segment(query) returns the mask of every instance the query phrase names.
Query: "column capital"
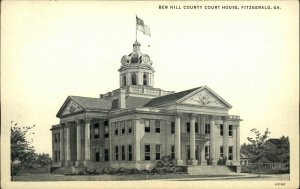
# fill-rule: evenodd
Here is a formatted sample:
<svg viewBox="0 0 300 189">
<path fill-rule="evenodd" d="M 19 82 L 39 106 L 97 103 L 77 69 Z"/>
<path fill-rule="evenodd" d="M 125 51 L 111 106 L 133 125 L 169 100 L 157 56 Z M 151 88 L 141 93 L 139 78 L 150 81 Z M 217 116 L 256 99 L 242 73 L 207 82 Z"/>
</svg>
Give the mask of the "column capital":
<svg viewBox="0 0 300 189">
<path fill-rule="evenodd" d="M 229 120 L 229 116 L 222 116 L 222 120 L 225 122 Z"/>
<path fill-rule="evenodd" d="M 77 125 L 81 123 L 81 119 L 77 119 L 79 120 L 75 120 L 75 122 Z"/>
<path fill-rule="evenodd" d="M 213 115 L 209 115 L 208 118 L 209 116 L 210 121 L 213 121 L 217 119 L 217 116 Z"/>
<path fill-rule="evenodd" d="M 181 112 L 175 112 L 175 117 L 179 117 L 184 113 Z"/>
<path fill-rule="evenodd" d="M 191 113 L 189 114 L 190 118 L 194 118 L 197 117 L 197 114 L 195 113 Z"/>
<path fill-rule="evenodd" d="M 85 118 L 84 120 L 85 124 L 90 124 L 92 120 L 91 118 Z"/>
</svg>

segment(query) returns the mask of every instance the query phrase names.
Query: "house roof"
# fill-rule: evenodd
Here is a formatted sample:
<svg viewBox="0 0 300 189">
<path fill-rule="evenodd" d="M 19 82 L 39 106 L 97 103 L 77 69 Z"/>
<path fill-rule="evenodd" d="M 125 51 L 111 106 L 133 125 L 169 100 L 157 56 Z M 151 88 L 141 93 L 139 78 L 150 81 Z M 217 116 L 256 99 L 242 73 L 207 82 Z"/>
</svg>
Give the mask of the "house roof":
<svg viewBox="0 0 300 189">
<path fill-rule="evenodd" d="M 94 98 L 78 96 L 69 96 L 70 98 L 74 100 L 78 103 L 84 108 L 88 110 L 98 109 L 105 110 L 110 110 L 112 106 L 112 102 L 113 101 L 99 98 Z"/>
<path fill-rule="evenodd" d="M 279 148 L 286 148 L 286 146 L 285 146 L 283 141 L 279 139 L 274 138 L 267 140 L 273 143 L 273 144 Z"/>
<path fill-rule="evenodd" d="M 196 87 L 198 88 L 195 88 L 179 92 L 155 98 L 151 100 L 146 104 L 144 105 L 147 106 L 155 106 L 160 104 L 165 103 L 176 101 L 187 95 L 196 90 L 200 88 L 201 87 Z"/>
<path fill-rule="evenodd" d="M 282 160 L 277 156 L 276 155 L 269 153 L 267 153 L 262 157 L 260 159 L 264 158 L 270 161 L 271 162 L 279 162 Z"/>
</svg>

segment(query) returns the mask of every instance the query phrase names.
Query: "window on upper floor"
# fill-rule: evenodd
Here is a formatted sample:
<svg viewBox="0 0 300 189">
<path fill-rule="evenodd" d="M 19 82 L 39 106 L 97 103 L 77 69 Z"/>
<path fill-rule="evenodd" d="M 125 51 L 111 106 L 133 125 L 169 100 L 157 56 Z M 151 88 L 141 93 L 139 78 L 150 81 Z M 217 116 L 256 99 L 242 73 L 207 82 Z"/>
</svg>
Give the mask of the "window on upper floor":
<svg viewBox="0 0 300 189">
<path fill-rule="evenodd" d="M 143 85 L 146 86 L 148 85 L 148 80 L 147 73 L 144 73 L 143 76 Z"/>
<path fill-rule="evenodd" d="M 132 133 L 132 121 L 128 121 L 127 124 L 128 124 L 127 127 L 128 133 L 127 131 L 128 134 Z"/>
<path fill-rule="evenodd" d="M 108 121 L 104 121 L 104 138 L 108 138 L 109 136 L 109 130 Z"/>
<path fill-rule="evenodd" d="M 189 133 L 190 133 L 190 122 L 187 122 L 186 125 L 186 132 Z"/>
<path fill-rule="evenodd" d="M 118 122 L 116 122 L 115 125 L 115 135 L 118 135 Z"/>
<path fill-rule="evenodd" d="M 136 73 L 132 73 L 131 77 L 131 81 L 132 83 L 130 84 L 134 85 L 137 85 L 137 78 Z"/>
<path fill-rule="evenodd" d="M 155 121 L 155 133 L 160 133 L 160 121 L 156 120 L 158 121 Z"/>
<path fill-rule="evenodd" d="M 93 126 L 94 130 L 94 138 L 97 139 L 99 138 L 99 123 L 95 123 Z"/>
<path fill-rule="evenodd" d="M 233 126 L 231 125 L 229 125 L 228 130 L 228 134 L 229 136 L 233 136 Z"/>
<path fill-rule="evenodd" d="M 150 120 L 145 120 L 145 132 L 150 132 Z"/>
<path fill-rule="evenodd" d="M 198 122 L 195 122 L 195 133 L 199 133 L 199 131 Z"/>
<path fill-rule="evenodd" d="M 125 123 L 123 122 L 121 122 L 121 133 L 124 134 L 125 134 Z"/>
<path fill-rule="evenodd" d="M 210 124 L 205 124 L 205 134 L 210 134 Z"/>
<path fill-rule="evenodd" d="M 223 136 L 223 124 L 220 124 L 220 136 Z"/>
<path fill-rule="evenodd" d="M 175 122 L 171 122 L 171 134 L 174 134 L 175 132 Z"/>
</svg>

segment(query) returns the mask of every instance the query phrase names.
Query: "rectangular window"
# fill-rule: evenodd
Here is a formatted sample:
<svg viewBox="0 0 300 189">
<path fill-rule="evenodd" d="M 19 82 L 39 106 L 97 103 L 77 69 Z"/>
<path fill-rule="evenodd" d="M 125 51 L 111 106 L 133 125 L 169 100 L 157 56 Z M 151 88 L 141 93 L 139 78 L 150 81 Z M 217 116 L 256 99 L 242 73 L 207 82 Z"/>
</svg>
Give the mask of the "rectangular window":
<svg viewBox="0 0 300 189">
<path fill-rule="evenodd" d="M 205 159 L 209 159 L 210 151 L 210 147 L 211 146 L 207 145 L 205 147 Z"/>
<path fill-rule="evenodd" d="M 160 160 L 160 145 L 156 145 L 156 160 Z"/>
<path fill-rule="evenodd" d="M 58 161 L 60 161 L 60 150 L 58 150 Z"/>
<path fill-rule="evenodd" d="M 160 133 L 160 121 L 155 121 L 155 133 Z"/>
<path fill-rule="evenodd" d="M 145 152 L 144 154 L 145 156 L 145 160 L 150 160 L 151 159 L 150 156 L 150 145 L 146 145 L 144 146 L 145 150 L 144 148 Z"/>
<path fill-rule="evenodd" d="M 171 145 L 171 159 L 175 159 L 175 146 L 173 145 Z"/>
<path fill-rule="evenodd" d="M 105 125 L 104 128 L 104 138 L 108 138 L 109 136 L 109 129 L 108 125 Z"/>
<path fill-rule="evenodd" d="M 223 124 L 220 124 L 220 136 L 223 136 Z"/>
<path fill-rule="evenodd" d="M 229 126 L 228 130 L 229 128 L 228 133 L 229 131 L 228 135 L 230 136 L 233 136 L 233 129 L 232 125 L 229 125 Z"/>
<path fill-rule="evenodd" d="M 96 149 L 95 152 L 95 161 L 98 162 L 100 161 L 100 154 L 99 149 Z"/>
<path fill-rule="evenodd" d="M 205 124 L 205 134 L 210 134 L 210 124 Z"/>
<path fill-rule="evenodd" d="M 93 126 L 94 130 L 94 137 L 95 139 L 99 138 L 99 124 L 98 123 L 94 124 L 94 128 Z"/>
<path fill-rule="evenodd" d="M 124 134 L 125 134 L 125 123 L 123 122 L 121 122 L 121 133 Z"/>
<path fill-rule="evenodd" d="M 150 120 L 145 120 L 145 132 L 150 132 Z"/>
<path fill-rule="evenodd" d="M 118 135 L 118 122 L 116 122 L 115 125 L 115 135 Z"/>
<path fill-rule="evenodd" d="M 186 125 L 186 132 L 189 133 L 190 131 L 190 122 L 187 122 Z"/>
<path fill-rule="evenodd" d="M 55 161 L 56 163 L 58 161 L 57 157 L 58 157 L 57 155 L 57 151 L 54 152 L 55 156 L 54 154 L 55 159 L 54 157 Z"/>
<path fill-rule="evenodd" d="M 109 151 L 110 150 L 106 149 L 104 151 L 104 161 L 109 161 Z"/>
<path fill-rule="evenodd" d="M 171 134 L 174 134 L 175 132 L 175 122 L 171 122 Z"/>
<path fill-rule="evenodd" d="M 108 121 L 104 121 L 104 138 L 108 138 L 109 136 L 109 132 Z"/>
<path fill-rule="evenodd" d="M 125 146 L 123 144 L 122 148 L 122 152 L 121 150 L 122 155 L 122 159 L 124 162 L 125 158 Z"/>
<path fill-rule="evenodd" d="M 54 142 L 57 143 L 58 142 L 57 139 L 57 133 L 54 133 Z"/>
<path fill-rule="evenodd" d="M 223 157 L 223 146 L 220 146 L 220 157 Z"/>
<path fill-rule="evenodd" d="M 128 161 L 132 161 L 132 146 L 130 145 L 128 145 Z"/>
<path fill-rule="evenodd" d="M 190 160 L 190 146 L 188 145 L 186 145 L 187 157 L 188 160 Z"/>
<path fill-rule="evenodd" d="M 128 121 L 128 127 L 127 125 L 128 133 L 128 134 L 132 133 L 132 121 Z"/>
<path fill-rule="evenodd" d="M 228 155 L 228 160 L 232 160 L 233 158 L 233 146 L 229 146 Z"/>
<path fill-rule="evenodd" d="M 195 122 L 195 133 L 199 133 L 199 129 L 198 124 L 199 123 Z"/>
<path fill-rule="evenodd" d="M 118 157 L 119 153 L 118 155 L 118 146 L 115 146 L 115 159 L 117 162 L 119 158 Z"/>
</svg>

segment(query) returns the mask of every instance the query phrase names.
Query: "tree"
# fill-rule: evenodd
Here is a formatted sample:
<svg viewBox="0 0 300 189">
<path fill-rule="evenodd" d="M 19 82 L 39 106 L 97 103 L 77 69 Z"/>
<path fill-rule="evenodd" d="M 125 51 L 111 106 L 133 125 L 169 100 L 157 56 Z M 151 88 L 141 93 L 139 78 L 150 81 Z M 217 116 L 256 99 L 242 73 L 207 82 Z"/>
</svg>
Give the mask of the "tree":
<svg viewBox="0 0 300 189">
<path fill-rule="evenodd" d="M 268 138 L 268 135 L 272 132 L 269 132 L 268 128 L 265 130 L 263 134 L 255 128 L 250 130 L 252 131 L 251 132 L 255 134 L 255 138 L 249 137 L 247 137 L 247 138 L 250 143 L 250 144 L 247 149 L 251 155 L 251 159 L 259 161 L 258 172 L 259 176 L 260 176 L 260 158 L 261 158 L 265 155 L 268 150 L 265 145 L 264 145 Z"/>
<path fill-rule="evenodd" d="M 35 153 L 34 147 L 32 145 L 32 139 L 29 137 L 35 133 L 31 131 L 35 126 L 36 125 L 31 126 L 19 127 L 17 123 L 13 123 L 13 120 L 11 123 L 11 175 L 13 176 L 20 173 L 24 172 L 30 169 L 45 165 L 48 165 L 49 163 L 50 158 L 48 154 L 39 154 Z"/>
<path fill-rule="evenodd" d="M 277 152 L 277 156 L 278 154 L 281 160 L 281 162 L 285 163 L 289 166 L 290 155 L 289 138 L 288 136 L 282 136 L 280 139 L 280 149 L 278 153 Z"/>
</svg>

